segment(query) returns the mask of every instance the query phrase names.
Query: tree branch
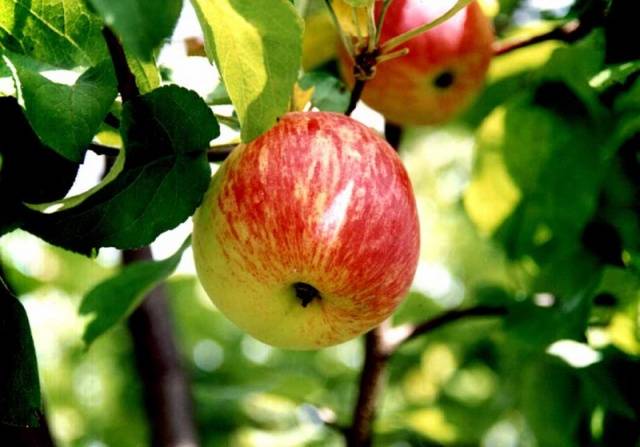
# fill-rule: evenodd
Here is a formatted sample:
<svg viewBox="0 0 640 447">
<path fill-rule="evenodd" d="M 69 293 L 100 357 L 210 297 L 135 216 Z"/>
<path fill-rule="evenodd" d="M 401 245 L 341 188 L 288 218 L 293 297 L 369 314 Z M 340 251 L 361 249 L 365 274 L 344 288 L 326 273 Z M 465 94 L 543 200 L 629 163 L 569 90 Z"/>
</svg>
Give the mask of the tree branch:
<svg viewBox="0 0 640 447">
<path fill-rule="evenodd" d="M 221 162 L 225 160 L 238 145 L 239 144 L 225 144 L 221 145 L 215 145 L 210 147 L 207 152 L 207 157 L 210 162 Z M 115 147 L 107 146 L 96 143 L 91 143 L 87 148 L 98 155 L 102 155 L 108 157 L 117 157 L 121 149 Z"/>
<path fill-rule="evenodd" d="M 454 309 L 433 318 L 417 325 L 404 325 L 393 328 L 384 335 L 386 335 L 385 344 L 386 354 L 389 356 L 393 355 L 401 345 L 414 339 L 448 324 L 464 319 L 482 317 L 492 317 L 503 316 L 507 314 L 507 309 L 504 307 L 479 306 L 463 309 Z"/>
<path fill-rule="evenodd" d="M 131 71 L 127 61 L 125 52 L 117 37 L 110 28 L 105 26 L 102 31 L 114 68 L 118 85 L 118 90 L 122 97 L 123 103 L 139 96 L 140 93 L 136 83 L 135 77 Z"/>
<path fill-rule="evenodd" d="M 193 407 L 187 378 L 182 368 L 180 356 L 174 339 L 171 319 L 164 286 L 160 285 L 151 291 L 142 303 L 129 318 L 128 327 L 132 337 L 137 365 L 144 389 L 144 400 L 148 416 L 152 426 L 152 446 L 172 447 L 176 446 L 187 447 L 194 447 L 199 444 L 193 414 Z M 131 250 L 123 252 L 123 261 L 125 265 L 139 261 L 152 259 L 151 250 L 147 247 L 139 250 Z"/>
<path fill-rule="evenodd" d="M 199 444 L 193 415 L 192 402 L 187 379 L 183 371 L 178 350 L 174 338 L 164 286 L 160 285 L 151 291 L 140 306 L 129 316 L 128 325 L 132 337 L 138 370 L 143 384 L 145 405 L 151 427 L 152 447 L 194 447 Z M 108 27 L 103 27 L 103 34 L 109 50 L 118 82 L 118 89 L 124 102 L 135 99 L 140 93 L 133 75 L 128 65 L 124 50 L 117 37 Z M 123 263 L 126 265 L 134 262 L 153 259 L 150 248 L 146 247 L 138 250 L 128 250 L 123 252 Z M 112 162 L 113 158 L 107 157 L 107 163 Z"/>
<path fill-rule="evenodd" d="M 586 35 L 593 28 L 582 21 L 575 19 L 542 34 L 522 39 L 516 39 L 500 41 L 496 41 L 493 46 L 493 52 L 494 56 L 502 55 L 512 51 L 539 43 L 550 40 L 557 40 L 570 43 L 578 40 Z"/>
<path fill-rule="evenodd" d="M 386 326 L 383 324 L 368 332 L 365 337 L 365 358 L 360 379 L 357 400 L 354 408 L 351 427 L 347 430 L 347 447 L 363 447 L 371 445 L 372 437 L 372 425 L 375 415 L 375 409 L 378 398 L 382 390 L 388 357 L 384 353 L 383 343 Z"/>
<path fill-rule="evenodd" d="M 356 79 L 355 82 L 354 87 L 351 93 L 350 100 L 349 104 L 345 112 L 345 116 L 350 116 L 355 109 L 359 101 L 365 86 L 366 81 L 362 79 Z"/>
</svg>

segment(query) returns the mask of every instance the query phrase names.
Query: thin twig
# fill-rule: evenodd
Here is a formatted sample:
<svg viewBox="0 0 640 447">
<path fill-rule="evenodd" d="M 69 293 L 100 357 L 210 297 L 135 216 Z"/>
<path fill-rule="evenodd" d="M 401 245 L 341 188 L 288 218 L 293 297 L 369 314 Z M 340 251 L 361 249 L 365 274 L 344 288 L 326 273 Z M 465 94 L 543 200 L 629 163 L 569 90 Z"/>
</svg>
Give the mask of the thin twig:
<svg viewBox="0 0 640 447">
<path fill-rule="evenodd" d="M 387 351 L 387 355 L 393 355 L 401 345 L 448 324 L 465 319 L 483 317 L 495 317 L 507 315 L 507 310 L 505 307 L 485 306 L 477 306 L 465 309 L 454 309 L 417 325 L 404 325 L 393 328 L 387 334 L 385 344 Z"/>
<path fill-rule="evenodd" d="M 120 125 L 120 121 L 118 117 L 116 116 L 111 112 L 110 112 L 105 116 L 104 123 L 111 127 L 115 129 L 119 129 Z"/>
<path fill-rule="evenodd" d="M 121 149 L 114 147 L 103 145 L 96 143 L 90 143 L 87 149 L 98 155 L 110 157 L 117 157 L 121 150 Z"/>
<path fill-rule="evenodd" d="M 361 79 L 356 79 L 353 90 L 352 90 L 349 104 L 345 112 L 345 115 L 350 116 L 353 111 L 354 111 L 361 96 L 366 83 L 366 81 Z"/>
<path fill-rule="evenodd" d="M 578 40 L 589 32 L 590 27 L 585 27 L 581 21 L 575 19 L 544 33 L 527 38 L 497 41 L 493 44 L 493 52 L 494 56 L 502 55 L 518 49 L 546 41 L 553 40 L 557 40 L 570 43 Z"/>
<path fill-rule="evenodd" d="M 238 145 L 232 143 L 230 144 L 215 145 L 210 147 L 207 152 L 207 157 L 210 162 L 223 162 Z M 98 155 L 101 155 L 109 157 L 117 157 L 121 149 L 96 143 L 91 143 L 88 148 L 90 150 Z"/>
<path fill-rule="evenodd" d="M 383 53 L 387 53 L 421 34 L 422 34 L 429 30 L 434 28 L 455 15 L 468 4 L 472 1 L 470 0 L 459 0 L 450 9 L 441 16 L 434 20 L 425 24 L 416 27 L 385 42 L 381 48 Z"/>
<path fill-rule="evenodd" d="M 127 62 L 125 51 L 117 37 L 110 28 L 106 26 L 101 30 L 111 57 L 118 83 L 118 90 L 125 102 L 137 97 L 140 93 L 136 83 L 135 77 L 132 72 Z"/>
<path fill-rule="evenodd" d="M 339 34 L 341 39 L 344 46 L 347 50 L 348 55 L 353 61 L 354 53 L 354 48 L 350 37 L 345 33 L 335 12 L 331 3 L 331 0 L 325 0 L 325 4 L 329 12 L 335 27 Z"/>
</svg>

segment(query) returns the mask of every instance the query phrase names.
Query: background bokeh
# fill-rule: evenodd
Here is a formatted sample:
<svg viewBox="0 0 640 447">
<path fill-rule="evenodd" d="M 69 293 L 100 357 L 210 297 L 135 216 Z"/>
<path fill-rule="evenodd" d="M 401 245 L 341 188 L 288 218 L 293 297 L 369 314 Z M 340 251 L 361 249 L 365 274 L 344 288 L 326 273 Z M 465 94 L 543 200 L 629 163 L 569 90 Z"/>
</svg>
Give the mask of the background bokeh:
<svg viewBox="0 0 640 447">
<path fill-rule="evenodd" d="M 478 303 L 514 302 L 522 304 L 508 320 L 482 319 L 454 324 L 408 344 L 392 359 L 376 423 L 376 445 L 397 447 L 438 445 L 507 447 L 514 446 L 638 446 L 638 393 L 634 384 L 640 373 L 638 319 L 640 277 L 619 265 L 594 270 L 582 254 L 565 254 L 547 261 L 523 254 L 533 250 L 525 239 L 510 242 L 489 237 L 516 206 L 473 173 L 479 150 L 500 154 L 505 141 L 513 144 L 511 155 L 526 173 L 537 165 L 527 157 L 526 145 L 541 137 L 523 130 L 523 123 L 542 118 L 517 100 L 563 44 L 548 41 L 498 58 L 492 64 L 487 87 L 471 110 L 455 122 L 442 127 L 405 129 L 400 151 L 415 188 L 421 223 L 421 257 L 411 294 L 394 316 L 394 323 L 422 321 L 447 309 Z M 321 421 L 329 413 L 341 424 L 349 424 L 363 357 L 362 338 L 317 352 L 292 352 L 271 348 L 240 332 L 213 307 L 196 280 L 190 250 L 166 285 L 179 346 L 192 387 L 199 432 L 204 446 L 341 446 L 344 438 Z M 86 321 L 77 312 L 82 297 L 95 285 L 116 271 L 120 254 L 107 248 L 94 260 L 56 249 L 18 230 L 0 239 L 0 255 L 9 279 L 28 312 L 35 341 L 46 408 L 52 431 L 60 446 L 105 447 L 146 446 L 149 437 L 129 332 L 122 324 L 86 348 L 81 337 Z M 199 35 L 193 11 L 186 9 L 173 37 L 159 57 L 166 80 L 195 89 L 204 97 L 211 96 L 219 82 L 213 67 L 202 57 L 187 56 L 183 39 Z M 483 1 L 483 6 L 494 17 L 499 36 L 538 34 L 577 9 L 573 1 Z M 569 337 L 572 306 L 580 300 L 563 292 L 591 280 L 598 280 L 596 289 L 614 297 L 614 304 L 604 301 L 588 307 L 586 338 Z M 563 205 L 542 199 L 534 203 L 553 214 L 559 223 L 530 230 L 536 241 L 575 239 L 577 229 L 563 223 Z M 308 16 L 308 29 L 321 30 L 306 42 L 314 55 L 304 62 L 310 67 L 325 64 L 333 55 L 325 46 L 333 37 L 320 13 Z M 585 147 L 590 136 L 549 120 L 541 145 Z M 153 250 L 158 259 L 172 255 L 190 231 L 189 222 L 154 242 Z M 71 195 L 96 184 L 102 173 L 102 159 L 89 153 Z M 571 190 L 595 173 L 569 159 L 557 174 Z M 383 118 L 361 105 L 353 116 L 382 131 Z M 521 194 L 540 197 L 549 185 L 534 182 L 530 185 L 518 184 Z M 488 159 L 486 177 L 493 180 L 503 174 L 500 159 Z M 625 196 L 627 184 L 609 184 L 614 196 Z M 236 134 L 227 127 L 219 140 L 230 141 Z M 570 208 L 568 220 L 575 222 L 577 210 Z M 525 229 L 508 235 L 525 238 Z M 495 200 L 473 201 L 478 194 Z M 576 178 L 564 174 L 578 168 Z M 569 199 L 581 199 L 569 190 Z"/>
</svg>

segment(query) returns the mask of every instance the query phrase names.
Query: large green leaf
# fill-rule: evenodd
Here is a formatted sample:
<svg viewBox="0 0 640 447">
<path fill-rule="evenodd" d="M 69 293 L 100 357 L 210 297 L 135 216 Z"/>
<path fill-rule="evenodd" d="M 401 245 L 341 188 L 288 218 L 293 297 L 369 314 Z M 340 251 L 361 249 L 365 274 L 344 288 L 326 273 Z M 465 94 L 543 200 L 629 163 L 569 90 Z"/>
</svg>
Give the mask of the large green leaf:
<svg viewBox="0 0 640 447">
<path fill-rule="evenodd" d="M 196 93 L 176 86 L 161 87 L 124 105 L 122 127 L 126 155 L 124 167 L 115 179 L 77 205 L 52 214 L 32 213 L 24 228 L 55 245 L 88 255 L 100 247 L 112 246 L 123 249 L 136 248 L 149 244 L 161 233 L 177 226 L 192 214 L 200 203 L 210 181 L 210 168 L 207 158 L 208 143 L 219 134 L 219 127 L 210 109 Z"/>
<path fill-rule="evenodd" d="M 79 309 L 80 315 L 88 315 L 92 317 L 87 324 L 83 337 L 84 342 L 88 345 L 116 324 L 128 316 L 141 302 L 147 293 L 154 287 L 169 276 L 176 268 L 181 258 L 183 253 L 190 244 L 190 237 L 174 255 L 162 261 L 143 261 L 128 265 L 116 275 L 99 284 L 86 295 Z"/>
<path fill-rule="evenodd" d="M 106 47 L 101 34 L 101 20 L 88 10 L 83 0 L 0 0 L 0 47 L 61 68 L 70 68 L 78 66 L 93 66 L 107 57 Z"/>
<path fill-rule="evenodd" d="M 53 82 L 40 74 L 30 62 L 19 56 L 9 57 L 15 67 L 26 114 L 33 128 L 43 142 L 70 160 L 81 163 L 88 146 L 111 107 L 117 95 L 116 82 L 111 61 L 106 60 L 84 72 L 72 86 Z"/>
<path fill-rule="evenodd" d="M 257 2 L 249 2 L 242 0 L 192 0 L 204 33 L 207 54 L 217 65 L 240 120 L 242 129 L 241 134 L 244 141 L 251 141 L 274 125 L 278 117 L 286 112 L 301 62 L 303 22 L 291 4 L 285 0 L 265 0 Z"/>
<path fill-rule="evenodd" d="M 132 54 L 145 60 L 151 60 L 153 50 L 161 44 L 162 40 L 170 36 L 176 23 L 182 7 L 182 0 L 155 0 L 151 2 L 147 0 L 89 0 L 93 6 L 103 18 L 106 24 L 113 28 L 122 40 L 126 49 L 130 50 Z"/>
<path fill-rule="evenodd" d="M 25 310 L 17 299 L 9 291 L 0 278 L 0 424 L 7 424 L 28 427 L 39 425 L 38 414 L 41 408 L 40 387 L 36 356 L 28 319 Z"/>
</svg>

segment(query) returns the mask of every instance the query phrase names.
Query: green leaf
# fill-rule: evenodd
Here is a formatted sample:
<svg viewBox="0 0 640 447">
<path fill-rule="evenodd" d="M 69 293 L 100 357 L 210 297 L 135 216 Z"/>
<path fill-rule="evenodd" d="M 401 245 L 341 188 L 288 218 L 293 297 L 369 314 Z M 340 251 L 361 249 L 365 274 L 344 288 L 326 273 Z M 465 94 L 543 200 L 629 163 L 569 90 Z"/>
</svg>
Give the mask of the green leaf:
<svg viewBox="0 0 640 447">
<path fill-rule="evenodd" d="M 520 406 L 528 424 L 533 430 L 538 446 L 571 447 L 577 445 L 577 438 L 578 424 L 582 413 L 581 390 L 580 382 L 575 372 L 566 366 L 550 360 L 539 359 L 538 361 L 529 363 L 525 369 L 519 373 L 523 375 L 522 394 Z"/>
<path fill-rule="evenodd" d="M 146 61 L 140 58 L 134 57 L 127 55 L 127 62 L 136 80 L 136 84 L 142 94 L 148 93 L 159 87 L 161 83 L 160 72 L 158 69 L 155 58 L 153 56 L 150 61 Z"/>
<path fill-rule="evenodd" d="M 182 6 L 182 0 L 155 0 L 151 3 L 147 0 L 90 0 L 91 4 L 103 18 L 105 23 L 114 29 L 127 49 L 134 55 L 148 61 L 152 58 L 152 51 L 161 44 L 163 40 L 171 35 L 180 13 Z"/>
<path fill-rule="evenodd" d="M 88 10 L 83 0 L 41 0 L 35 2 L 31 0 L 0 0 L 0 48 L 25 55 L 42 62 L 62 68 L 71 68 L 79 66 L 93 66 L 109 56 L 101 33 L 102 21 Z"/>
<path fill-rule="evenodd" d="M 117 95 L 116 82 L 111 61 L 107 60 L 84 72 L 72 86 L 52 82 L 33 69 L 31 64 L 22 57 L 17 55 L 8 57 L 15 67 L 26 114 L 32 126 L 42 141 L 60 154 L 72 161 L 81 162 L 88 146 L 114 101 Z"/>
<path fill-rule="evenodd" d="M 575 44 L 567 47 L 561 47 L 555 50 L 547 63 L 540 73 L 541 79 L 547 81 L 560 81 L 569 86 L 573 91 L 584 103 L 592 113 L 597 114 L 602 113 L 595 89 L 590 84 L 592 80 L 604 67 L 604 48 L 605 44 L 603 33 L 599 30 L 593 32 L 587 37 Z"/>
<path fill-rule="evenodd" d="M 21 304 L 7 289 L 0 278 L 0 423 L 18 426 L 31 427 L 39 425 L 38 414 L 41 409 L 40 387 L 37 364 L 36 355 L 28 319 L 25 311 Z"/>
<path fill-rule="evenodd" d="M 303 89 L 314 88 L 312 99 L 312 105 L 322 111 L 344 112 L 349 104 L 350 97 L 350 93 L 342 81 L 329 73 L 322 71 L 315 71 L 304 75 L 300 81 L 300 85 Z"/>
<path fill-rule="evenodd" d="M 31 213 L 25 225 L 25 229 L 55 245 L 85 254 L 90 254 L 100 247 L 112 246 L 123 249 L 137 248 L 149 244 L 160 234 L 175 227 L 194 213 L 208 187 L 210 179 L 210 168 L 207 158 L 208 143 L 219 134 L 219 127 L 210 109 L 196 93 L 176 86 L 166 86 L 124 104 L 122 129 L 125 146 L 125 165 L 118 176 L 78 205 L 53 214 Z"/>
<path fill-rule="evenodd" d="M 0 141 L 0 154 L 2 161 L 0 168 L 0 224 L 0 234 L 17 226 L 24 209 L 24 203 L 42 203 L 62 198 L 72 186 L 78 170 L 79 165 L 66 159 L 41 143 L 29 124 L 17 100 L 11 97 L 1 97 L 0 102 L 0 114 L 3 131 Z"/>
<path fill-rule="evenodd" d="M 607 408 L 614 412 L 630 419 L 634 419 L 634 410 L 630 407 L 628 398 L 621 389 L 621 385 L 615 379 L 614 371 L 607 365 L 603 363 L 596 363 L 578 372 L 585 384 L 584 389 L 591 394 L 594 401 L 599 402 Z"/>
<path fill-rule="evenodd" d="M 592 295 L 588 289 L 577 293 L 569 297 L 553 297 L 555 301 L 551 307 L 542 307 L 535 304 L 533 300 L 510 303 L 508 312 L 505 318 L 504 328 L 510 339 L 539 350 L 546 348 L 550 344 L 561 339 L 570 339 L 582 342 L 585 334 L 591 304 L 590 299 Z"/>
<path fill-rule="evenodd" d="M 243 141 L 250 141 L 273 126 L 278 117 L 286 113 L 301 62 L 303 22 L 291 4 L 285 0 L 265 0 L 258 2 L 248 2 L 241 0 L 192 0 L 205 36 L 205 48 L 210 60 L 215 61 L 236 110 L 242 126 L 241 134 Z"/>
<path fill-rule="evenodd" d="M 108 330 L 131 314 L 142 301 L 148 292 L 173 273 L 179 262 L 184 252 L 191 242 L 189 237 L 174 255 L 162 261 L 142 261 L 131 264 L 125 267 L 116 275 L 99 284 L 86 295 L 81 304 L 79 311 L 80 315 L 88 315 L 92 317 L 87 324 L 83 336 L 84 342 L 89 345 Z"/>
<path fill-rule="evenodd" d="M 507 249 L 507 255 L 517 258 L 552 240 L 573 247 L 578 241 L 581 230 L 596 209 L 600 184 L 606 164 L 601 142 L 603 138 L 596 122 L 590 119 L 587 110 L 572 92 L 561 83 L 544 83 L 532 94 L 527 92 L 495 110 L 486 119 L 478 131 L 476 160 L 472 182 L 466 191 L 464 201 L 467 212 L 476 226 L 484 232 L 495 236 Z"/>
</svg>

